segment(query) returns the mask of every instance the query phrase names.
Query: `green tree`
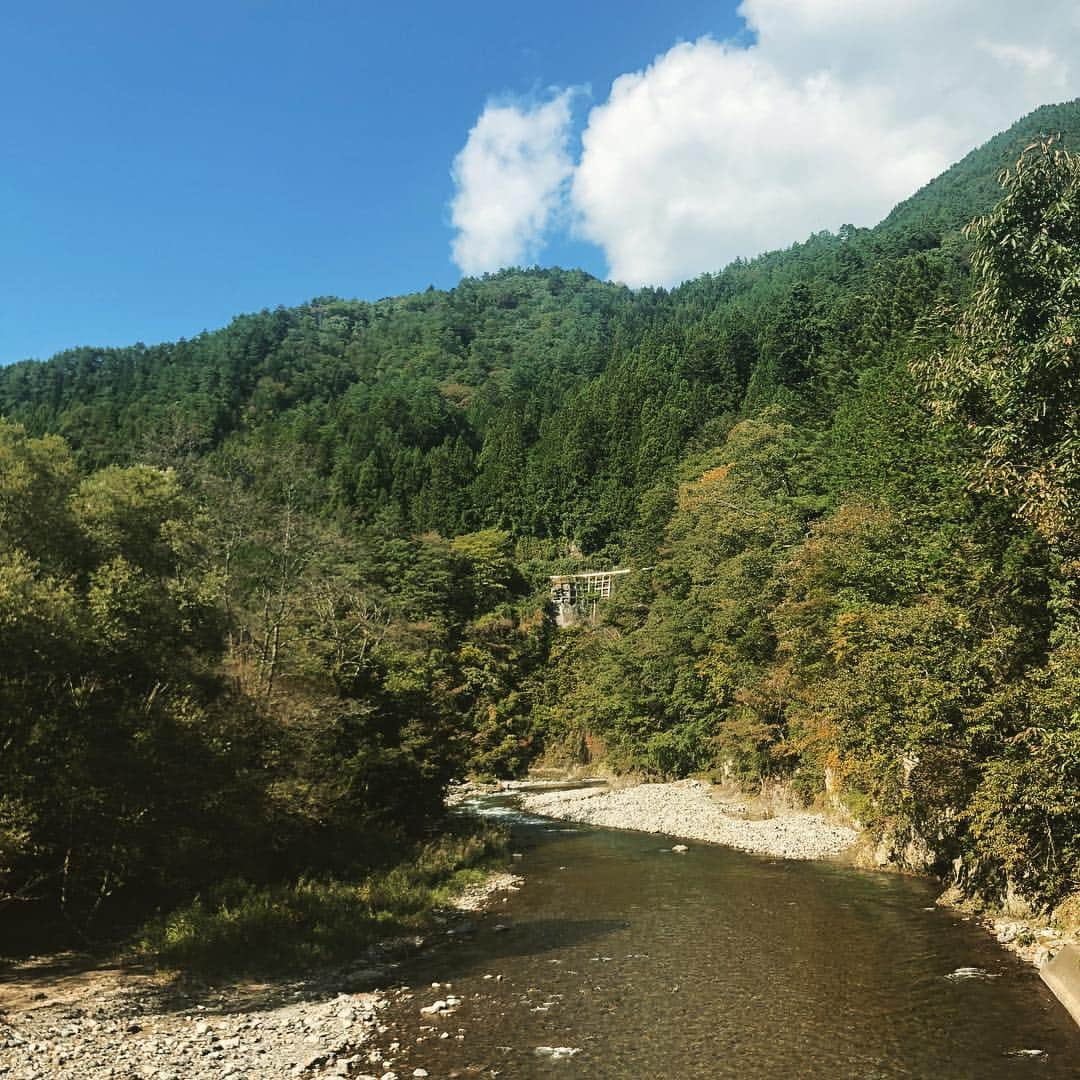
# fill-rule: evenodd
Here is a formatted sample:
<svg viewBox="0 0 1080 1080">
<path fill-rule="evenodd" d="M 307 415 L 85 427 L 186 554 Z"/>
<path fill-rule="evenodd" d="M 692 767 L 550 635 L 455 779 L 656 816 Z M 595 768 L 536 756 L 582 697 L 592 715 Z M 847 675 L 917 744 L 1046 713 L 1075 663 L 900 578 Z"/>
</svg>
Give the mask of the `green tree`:
<svg viewBox="0 0 1080 1080">
<path fill-rule="evenodd" d="M 1013 168 L 1002 175 L 1005 196 L 991 213 L 973 222 L 966 231 L 973 244 L 974 291 L 956 320 L 946 349 L 914 365 L 939 417 L 963 425 L 982 455 L 977 477 L 989 489 L 1018 499 L 1020 513 L 1050 541 L 1075 551 L 1080 543 L 1080 206 L 1080 160 L 1052 140 L 1029 148 Z"/>
</svg>

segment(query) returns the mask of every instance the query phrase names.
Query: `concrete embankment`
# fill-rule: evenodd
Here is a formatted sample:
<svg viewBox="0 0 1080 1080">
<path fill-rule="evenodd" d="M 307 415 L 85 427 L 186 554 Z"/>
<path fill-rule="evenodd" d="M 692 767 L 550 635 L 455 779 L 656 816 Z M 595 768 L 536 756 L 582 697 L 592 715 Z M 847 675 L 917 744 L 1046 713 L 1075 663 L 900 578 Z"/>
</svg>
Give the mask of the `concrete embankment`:
<svg viewBox="0 0 1080 1080">
<path fill-rule="evenodd" d="M 711 786 L 695 779 L 662 784 L 644 784 L 617 790 L 592 788 L 523 794 L 523 807 L 531 812 L 566 820 L 613 828 L 628 829 L 726 845 L 748 852 L 792 859 L 829 859 L 839 855 L 857 841 L 859 833 L 849 826 L 833 822 L 819 814 L 790 810 L 771 817 L 755 819 L 747 803 L 721 798 Z"/>
<path fill-rule="evenodd" d="M 1041 968 L 1040 973 L 1043 980 L 1065 1007 L 1076 1022 L 1080 1025 L 1080 945 L 1067 945 L 1059 951 L 1055 957 Z"/>
</svg>

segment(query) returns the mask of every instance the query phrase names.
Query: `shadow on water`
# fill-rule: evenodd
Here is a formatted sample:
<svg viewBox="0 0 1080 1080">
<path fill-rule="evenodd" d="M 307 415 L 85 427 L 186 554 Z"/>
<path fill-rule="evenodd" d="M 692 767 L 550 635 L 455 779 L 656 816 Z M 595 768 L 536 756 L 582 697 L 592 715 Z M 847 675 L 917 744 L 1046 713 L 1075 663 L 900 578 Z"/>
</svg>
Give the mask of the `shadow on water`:
<svg viewBox="0 0 1080 1080">
<path fill-rule="evenodd" d="M 395 976 L 396 981 L 406 980 L 425 982 L 451 971 L 455 978 L 464 978 L 479 972 L 506 970 L 508 962 L 529 958 L 542 961 L 547 955 L 588 945 L 597 947 L 614 933 L 629 931 L 630 925 L 626 920 L 599 919 L 527 918 L 499 923 L 497 914 L 479 923 L 475 932 L 454 933 L 453 940 L 435 947 L 400 965 Z"/>
</svg>

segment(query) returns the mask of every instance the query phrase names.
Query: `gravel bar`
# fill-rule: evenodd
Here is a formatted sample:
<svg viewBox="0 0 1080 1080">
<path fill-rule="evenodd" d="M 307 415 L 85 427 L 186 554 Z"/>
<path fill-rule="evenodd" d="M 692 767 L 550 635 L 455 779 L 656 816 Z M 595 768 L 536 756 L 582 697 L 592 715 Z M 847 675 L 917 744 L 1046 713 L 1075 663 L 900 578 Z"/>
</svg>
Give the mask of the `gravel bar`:
<svg viewBox="0 0 1080 1080">
<path fill-rule="evenodd" d="M 529 812 L 570 821 L 721 844 L 752 853 L 790 859 L 829 859 L 840 855 L 860 837 L 856 829 L 830 821 L 822 815 L 805 812 L 792 812 L 760 820 L 746 818 L 746 806 L 719 798 L 710 785 L 693 779 L 670 783 L 638 785 L 617 790 L 597 789 L 569 790 L 523 794 L 522 805 Z"/>
</svg>

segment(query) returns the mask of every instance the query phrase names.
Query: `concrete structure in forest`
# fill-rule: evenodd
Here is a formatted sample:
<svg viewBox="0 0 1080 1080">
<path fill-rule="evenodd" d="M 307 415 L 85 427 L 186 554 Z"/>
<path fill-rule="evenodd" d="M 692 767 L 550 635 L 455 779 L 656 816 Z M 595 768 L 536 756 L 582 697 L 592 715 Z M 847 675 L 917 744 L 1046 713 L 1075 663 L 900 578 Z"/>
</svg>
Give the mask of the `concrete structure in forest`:
<svg viewBox="0 0 1080 1080">
<path fill-rule="evenodd" d="M 551 576 L 551 601 L 556 610 L 556 624 L 562 628 L 585 620 L 595 621 L 599 603 L 611 597 L 615 580 L 631 573 L 630 569 L 616 569 Z"/>
</svg>

